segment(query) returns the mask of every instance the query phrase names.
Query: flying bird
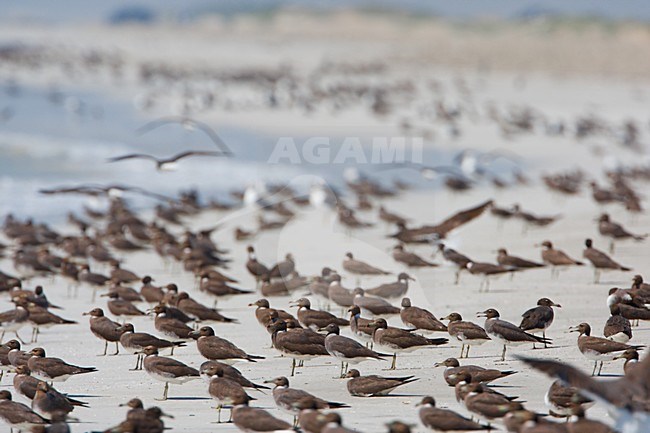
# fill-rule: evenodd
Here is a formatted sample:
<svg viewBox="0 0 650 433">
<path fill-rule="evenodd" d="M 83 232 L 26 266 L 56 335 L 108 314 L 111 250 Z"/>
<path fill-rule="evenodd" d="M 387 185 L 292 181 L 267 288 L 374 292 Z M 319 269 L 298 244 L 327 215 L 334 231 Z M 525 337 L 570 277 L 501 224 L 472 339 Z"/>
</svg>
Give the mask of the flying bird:
<svg viewBox="0 0 650 433">
<path fill-rule="evenodd" d="M 108 159 L 108 162 L 115 162 L 132 159 L 147 159 L 155 162 L 157 170 L 162 171 L 169 171 L 174 170 L 178 161 L 185 158 L 193 156 L 211 156 L 215 157 L 226 156 L 226 154 L 222 152 L 212 151 L 187 151 L 175 155 L 169 158 L 159 159 L 151 155 L 145 154 L 139 154 L 137 153 L 124 155 Z"/>
<path fill-rule="evenodd" d="M 232 152 L 219 136 L 210 126 L 203 122 L 198 121 L 185 116 L 171 116 L 169 117 L 165 117 L 149 122 L 136 130 L 136 133 L 141 135 L 151 131 L 161 126 L 169 124 L 180 124 L 186 129 L 191 131 L 198 130 L 204 132 L 223 153 L 228 156 L 232 156 Z"/>
</svg>

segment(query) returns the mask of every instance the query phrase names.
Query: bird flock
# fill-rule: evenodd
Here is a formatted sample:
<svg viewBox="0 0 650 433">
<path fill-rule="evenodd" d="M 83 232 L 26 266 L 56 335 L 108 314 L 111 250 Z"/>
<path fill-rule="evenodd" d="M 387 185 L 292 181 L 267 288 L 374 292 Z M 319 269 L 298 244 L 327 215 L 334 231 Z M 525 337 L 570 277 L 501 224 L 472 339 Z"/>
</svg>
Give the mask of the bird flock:
<svg viewBox="0 0 650 433">
<path fill-rule="evenodd" d="M 0 314 L 1 335 L 15 337 L 0 346 L 1 373 L 12 373 L 15 393 L 32 401 L 30 406 L 13 400 L 10 391 L 0 391 L 0 417 L 14 429 L 34 431 L 69 431 L 68 423 L 83 420 L 83 410 L 92 410 L 92 404 L 56 390 L 54 384 L 70 380 L 83 385 L 83 377 L 105 374 L 101 369 L 47 355 L 48 338 L 69 326 L 88 326 L 84 338 L 103 341 L 101 356 L 119 355 L 121 350 L 136 356 L 133 371 L 143 371 L 151 380 L 163 383 L 160 400 L 165 401 L 183 384 L 204 377 L 208 383 L 203 392 L 217 403 L 216 423 L 231 423 L 244 432 L 270 431 L 345 432 L 346 411 L 353 410 L 357 400 L 332 401 L 292 386 L 291 377 L 315 375 L 303 365 L 330 358 L 340 365 L 339 376 L 351 397 L 378 398 L 421 379 L 427 368 L 443 367 L 443 380 L 455 390 L 456 399 L 472 415 L 468 416 L 440 407 L 433 395 L 423 395 L 416 411 L 399 411 L 401 420 L 387 425 L 388 431 L 410 431 L 415 414 L 424 427 L 438 431 L 489 430 L 501 423 L 511 432 L 613 430 L 611 426 L 586 418 L 585 411 L 598 400 L 610 405 L 615 419 L 646 412 L 647 394 L 629 396 L 638 406 L 622 405 L 608 393 L 601 395 L 602 383 L 571 366 L 522 354 L 509 355 L 508 348 L 518 346 L 552 349 L 554 313 L 561 305 L 545 297 L 524 313 L 520 324 L 503 320 L 495 307 L 476 313 L 485 320 L 479 324 L 455 311 L 438 318 L 431 310 L 415 305 L 407 295 L 419 273 L 434 271 L 445 262 L 455 268 L 455 285 L 464 273 L 481 276 L 479 291 L 487 291 L 492 278 L 548 267 L 552 278 L 559 278 L 560 269 L 592 265 L 596 284 L 602 271 L 631 272 L 586 238 L 582 258 L 574 259 L 547 240 L 539 244 L 541 261 L 516 256 L 499 247 L 494 262 L 478 262 L 444 244 L 447 235 L 487 213 L 498 220 L 516 218 L 543 231 L 561 216 L 537 216 L 518 208 L 499 208 L 492 199 L 454 213 L 440 223 L 415 226 L 383 204 L 377 208 L 377 219 L 396 228 L 386 236 L 396 242 L 390 254 L 396 266 L 386 270 L 348 252 L 340 260 L 341 275 L 333 265 L 323 267 L 320 275 L 306 276 L 298 273 L 299 258 L 290 253 L 272 266 L 261 263 L 252 244 L 246 245 L 246 257 L 234 257 L 211 238 L 219 227 L 194 231 L 188 223 L 203 212 L 215 212 L 214 205 L 200 203 L 198 192 L 187 193 L 167 207 L 158 206 L 148 221 L 105 187 L 78 192 L 105 196 L 109 207 L 103 212 L 86 210 L 85 217 L 70 213 L 65 234 L 43 223 L 6 216 L 2 225 L 3 235 L 10 241 L 1 250 L 11 255 L 14 273 L 0 272 L 0 286 L 16 307 Z M 594 364 L 592 376 L 600 376 L 604 363 L 624 358 L 622 384 L 647 370 L 639 355 L 644 344 L 631 344 L 633 325 L 650 318 L 650 287 L 636 274 L 630 288 L 611 288 L 606 302 L 611 314 L 604 324 L 602 337 L 593 335 L 590 323 L 576 323 L 577 349 Z M 551 415 L 571 422 L 557 422 L 540 412 L 527 409 L 524 400 L 500 392 L 491 382 L 517 376 L 517 371 L 472 365 L 470 349 L 488 343 L 500 345 L 502 352 L 494 361 L 505 361 L 510 355 L 557 378 L 544 397 Z M 164 431 L 164 416 L 173 416 L 173 409 L 164 405 L 147 407 L 136 397 L 125 403 L 129 408 L 126 418 L 103 432 L 149 432 Z M 247 363 L 254 375 L 255 365 L 271 362 L 259 349 L 247 351 L 237 345 L 246 342 L 246 333 L 265 333 L 274 352 L 290 361 L 285 374 L 255 383 L 232 364 Z M 193 275 L 194 287 L 179 287 L 177 283 L 156 284 L 156 279 L 128 267 L 129 256 L 153 249 L 164 266 Z M 214 308 L 224 301 L 247 308 L 261 326 L 257 329 L 243 329 L 237 342 L 219 336 L 222 326 L 242 327 L 239 318 Z M 599 232 L 613 243 L 628 240 L 642 242 L 646 236 L 630 233 L 604 213 L 595 221 Z M 373 365 L 398 370 L 398 358 L 417 351 L 421 375 L 385 375 L 361 373 Z M 85 295 L 89 298 L 87 325 L 78 317 L 64 318 L 53 311 L 65 313 L 65 298 Z M 336 221 L 350 231 L 366 228 L 350 222 L 356 211 L 337 196 Z M 47 282 L 30 289 L 32 279 L 67 282 L 67 294 L 57 293 L 58 304 L 51 303 L 46 296 Z M 283 215 L 289 222 L 288 206 L 260 200 L 259 215 Z M 386 191 L 366 177 L 349 189 L 363 189 L 379 202 Z M 435 361 L 435 347 L 460 344 L 458 357 Z M 287 186 L 281 190 L 282 203 L 294 203 L 294 216 L 305 203 Z M 278 409 L 292 416 L 290 421 L 256 403 L 268 391 Z M 189 350 L 206 360 L 197 368 L 176 357 Z M 235 242 L 246 244 L 260 233 L 242 239 L 242 227 L 231 228 Z M 248 280 L 234 279 L 227 270 L 237 265 Z M 26 343 L 18 333 L 26 326 L 32 326 L 31 340 Z M 413 248 L 428 248 L 433 258 L 423 257 Z M 344 287 L 345 275 L 355 278 L 355 287 Z M 289 299 L 287 310 L 270 306 Z M 279 230 L 285 223 L 257 230 Z M 198 300 L 212 297 L 213 306 Z M 384 280 L 374 287 L 366 282 Z"/>
<path fill-rule="evenodd" d="M 175 403 L 194 398 L 192 411 L 202 409 L 198 432 L 234 428 L 247 432 L 355 433 L 359 408 L 377 407 L 395 420 L 385 426 L 390 433 L 407 433 L 421 426 L 432 431 L 506 430 L 515 433 L 648 433 L 650 406 L 650 357 L 645 356 L 640 323 L 650 320 L 650 287 L 616 247 L 645 241 L 648 234 L 627 229 L 619 216 L 624 212 L 634 221 L 643 210 L 644 188 L 650 178 L 650 167 L 641 161 L 626 165 L 617 162 L 600 176 L 595 170 L 565 170 L 541 174 L 542 192 L 560 201 L 588 197 L 601 211 L 580 223 L 590 235 L 575 245 L 554 233 L 554 226 L 572 214 L 540 214 L 517 203 L 502 204 L 498 192 L 507 188 L 526 188 L 536 182 L 520 154 L 503 148 L 486 151 L 461 149 L 448 164 L 388 163 L 336 180 L 342 188 L 313 184 L 307 193 L 281 181 L 231 190 L 228 199 L 204 198 L 197 188 L 171 196 L 120 182 L 46 187 L 38 191 L 44 196 L 78 195 L 103 204 L 70 210 L 64 224 L 4 214 L 0 247 L 0 292 L 14 306 L 0 313 L 0 378 L 14 391 L 0 390 L 0 417 L 12 430 L 38 432 L 99 431 L 121 433 L 160 433 L 172 426 L 182 431 L 184 414 Z M 181 114 L 151 121 L 136 131 L 140 136 L 171 123 L 205 135 L 212 150 L 184 150 L 168 157 L 135 152 L 109 158 L 110 167 L 132 164 L 162 172 L 180 167 L 185 158 L 238 158 L 207 123 L 194 119 L 217 111 L 292 110 L 306 116 L 329 110 L 338 116 L 358 107 L 410 136 L 459 138 L 477 118 L 496 128 L 505 141 L 540 133 L 546 139 L 609 140 L 624 150 L 642 149 L 642 127 L 634 120 L 610 121 L 589 113 L 563 120 L 529 106 L 482 106 L 472 98 L 472 85 L 460 77 L 449 87 L 462 96 L 456 101 L 448 97 L 442 82 L 393 81 L 386 72 L 391 66 L 384 61 L 353 64 L 324 62 L 303 73 L 286 68 L 225 69 L 139 61 L 130 65 L 126 55 L 99 50 L 76 52 L 69 49 L 19 43 L 0 47 L 0 60 L 15 71 L 41 69 L 83 73 L 92 78 L 107 73 L 116 82 L 133 73 L 142 91 L 135 104 L 150 115 L 170 100 L 181 100 Z M 332 211 L 336 226 L 349 238 L 378 234 L 389 249 L 386 262 L 376 263 L 355 248 L 316 264 L 320 272 L 308 273 L 300 251 L 265 251 L 261 239 L 274 236 L 300 218 L 303 211 Z M 597 324 L 577 319 L 569 331 L 553 326 L 556 313 L 566 302 L 543 293 L 543 282 L 561 283 L 564 271 L 592 277 L 593 295 L 583 301 L 588 309 L 608 311 Z M 441 205 L 447 217 L 438 221 L 418 221 L 414 215 L 403 215 L 395 203 L 412 192 L 428 199 L 438 192 L 414 191 L 406 179 L 415 173 L 425 180 L 439 179 L 449 195 L 472 194 L 481 200 L 459 210 L 452 199 Z M 496 278 L 504 285 L 519 286 L 523 272 L 537 277 L 536 304 L 521 313 L 518 323 L 505 320 L 511 294 L 500 295 L 498 305 L 483 305 Z M 464 310 L 449 311 L 422 301 L 415 283 L 453 268 L 453 277 L 443 282 L 468 300 Z M 103 416 L 107 424 L 87 427 L 85 419 L 97 407 L 92 385 L 127 375 L 134 388 L 111 388 L 111 397 L 121 398 L 126 414 L 113 407 Z M 480 261 L 470 238 L 463 238 L 462 229 L 482 217 L 495 219 L 493 261 Z M 539 257 L 524 257 L 510 248 L 502 229 L 520 225 L 522 238 L 535 232 Z M 525 401 L 509 391 L 529 385 L 528 367 L 555 379 L 535 401 Z M 53 86 L 47 99 L 81 117 L 102 114 Z M 555 341 L 565 332 L 576 333 L 575 347 L 585 359 L 579 366 L 563 362 Z M 95 358 L 73 351 L 71 328 L 87 347 L 112 360 L 95 367 Z M 604 272 L 627 282 L 610 288 L 606 297 L 597 292 Z M 611 419 L 603 422 L 587 415 L 592 406 L 605 406 Z M 129 199 L 137 194 L 157 202 L 150 208 L 135 207 Z M 22 88 L 16 79 L 4 84 L 6 94 L 17 99 Z M 442 387 L 449 387 L 462 411 L 450 410 Z M 4 106 L 1 121 L 8 124 L 17 113 Z M 70 302 L 85 306 L 82 314 L 71 313 Z M 404 396 L 416 398 L 418 404 L 402 405 Z M 225 248 L 224 236 L 232 237 L 233 249 Z M 320 248 L 305 237 L 305 249 Z M 253 226 L 243 215 L 254 214 Z M 23 328 L 32 328 L 28 342 Z M 482 311 L 469 310 L 478 302 Z"/>
</svg>

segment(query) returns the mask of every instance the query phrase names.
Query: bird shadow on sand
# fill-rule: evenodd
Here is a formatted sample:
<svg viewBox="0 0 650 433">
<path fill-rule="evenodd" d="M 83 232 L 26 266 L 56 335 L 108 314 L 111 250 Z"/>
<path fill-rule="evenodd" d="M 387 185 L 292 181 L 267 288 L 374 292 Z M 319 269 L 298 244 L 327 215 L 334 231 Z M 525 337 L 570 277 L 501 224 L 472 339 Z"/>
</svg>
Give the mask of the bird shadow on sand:
<svg viewBox="0 0 650 433">
<path fill-rule="evenodd" d="M 605 373 L 601 373 L 601 374 L 597 376 L 592 376 L 595 378 L 599 378 L 597 377 L 604 378 L 620 378 L 625 376 L 620 374 Z"/>
<path fill-rule="evenodd" d="M 180 401 L 201 401 L 212 400 L 211 398 L 205 397 L 198 397 L 184 396 L 181 396 L 177 397 L 168 397 L 167 400 Z"/>
</svg>

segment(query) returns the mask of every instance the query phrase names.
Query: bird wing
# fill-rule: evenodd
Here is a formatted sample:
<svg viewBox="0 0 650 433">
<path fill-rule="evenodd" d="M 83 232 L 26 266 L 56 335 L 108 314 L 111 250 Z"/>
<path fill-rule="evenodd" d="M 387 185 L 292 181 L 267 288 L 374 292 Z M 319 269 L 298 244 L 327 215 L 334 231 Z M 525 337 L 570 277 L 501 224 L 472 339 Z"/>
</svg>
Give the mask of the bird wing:
<svg viewBox="0 0 650 433">
<path fill-rule="evenodd" d="M 161 357 L 157 357 L 155 363 L 155 368 L 160 371 L 167 374 L 178 376 L 199 376 L 199 371 L 183 363 L 172 358 Z"/>
<path fill-rule="evenodd" d="M 495 333 L 499 333 L 506 332 L 509 340 L 518 341 L 529 341 L 534 342 L 538 340 L 535 336 L 527 333 L 515 325 L 509 322 L 503 320 L 497 319 L 492 324 L 492 328 Z"/>
<path fill-rule="evenodd" d="M 435 232 L 443 236 L 452 230 L 462 225 L 467 223 L 481 215 L 487 208 L 494 203 L 491 199 L 472 208 L 460 211 L 435 226 L 430 226 Z"/>
<path fill-rule="evenodd" d="M 181 159 L 193 156 L 225 156 L 225 154 L 221 152 L 211 151 L 187 151 L 175 155 L 171 158 L 166 161 L 169 162 L 175 162 Z"/>
<path fill-rule="evenodd" d="M 579 389 L 588 397 L 616 407 L 627 407 L 633 399 L 635 393 L 639 391 L 639 387 L 645 388 L 645 396 L 647 396 L 650 383 L 649 365 L 650 357 L 644 358 L 645 368 L 632 370 L 641 370 L 638 377 L 625 378 L 605 382 L 596 380 L 590 376 L 570 365 L 557 361 L 537 359 L 518 355 L 514 355 L 527 364 L 551 377 L 559 379 L 564 383 L 568 385 Z M 638 397 L 643 397 L 642 392 Z"/>
<path fill-rule="evenodd" d="M 158 159 L 151 155 L 146 154 L 134 153 L 132 154 L 128 154 L 110 158 L 106 161 L 111 162 L 115 162 L 130 159 L 146 159 L 151 160 L 156 162 L 159 160 Z"/>
<path fill-rule="evenodd" d="M 469 339 L 491 339 L 487 334 L 483 328 L 476 324 L 471 322 L 465 322 L 461 322 L 451 323 L 453 331 L 463 335 Z"/>
</svg>

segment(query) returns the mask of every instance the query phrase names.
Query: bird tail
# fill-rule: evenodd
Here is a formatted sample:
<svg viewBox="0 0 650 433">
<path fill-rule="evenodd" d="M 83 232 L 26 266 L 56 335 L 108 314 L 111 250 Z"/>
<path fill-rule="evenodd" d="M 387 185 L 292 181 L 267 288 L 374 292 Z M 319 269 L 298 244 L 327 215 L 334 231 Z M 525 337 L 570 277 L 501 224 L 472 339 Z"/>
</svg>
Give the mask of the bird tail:
<svg viewBox="0 0 650 433">
<path fill-rule="evenodd" d="M 69 403 L 73 405 L 73 406 L 77 406 L 87 408 L 89 407 L 88 403 L 68 397 L 66 397 Z"/>
<path fill-rule="evenodd" d="M 535 338 L 537 342 L 547 344 L 552 344 L 552 339 L 536 336 L 532 334 L 528 334 Z"/>
<path fill-rule="evenodd" d="M 258 390 L 266 389 L 268 389 L 266 390 L 271 389 L 270 387 L 262 385 L 257 384 L 253 384 L 254 388 Z"/>
<path fill-rule="evenodd" d="M 431 344 L 436 345 L 440 345 L 448 343 L 449 340 L 446 338 L 432 338 L 426 340 Z"/>
<path fill-rule="evenodd" d="M 256 360 L 266 359 L 265 358 L 264 356 L 252 355 L 247 355 L 246 359 L 250 362 L 257 362 Z"/>
<path fill-rule="evenodd" d="M 507 376 L 517 373 L 517 371 L 511 370 L 507 370 L 505 371 L 501 371 L 502 378 L 503 377 Z"/>
<path fill-rule="evenodd" d="M 327 402 L 328 405 L 330 409 L 345 408 L 349 408 L 350 406 L 344 403 L 332 402 Z"/>
<path fill-rule="evenodd" d="M 583 266 L 584 264 L 583 262 L 579 261 L 576 260 L 575 262 L 574 260 L 574 264 L 579 266 Z"/>
<path fill-rule="evenodd" d="M 619 270 L 624 271 L 630 271 L 633 269 L 628 267 L 622 266 L 621 267 L 620 265 Z"/>
<path fill-rule="evenodd" d="M 186 342 L 184 341 L 174 341 L 172 342 L 171 342 L 174 347 L 184 347 L 186 346 Z"/>
<path fill-rule="evenodd" d="M 63 319 L 60 322 L 60 324 L 77 324 L 78 322 L 73 320 Z"/>
<path fill-rule="evenodd" d="M 337 318 L 335 321 L 335 323 L 339 326 L 349 326 L 350 324 L 349 320 L 341 318 Z"/>
<path fill-rule="evenodd" d="M 398 378 L 402 383 L 403 384 L 407 384 L 419 380 L 419 378 L 412 376 L 408 376 L 410 377 Z"/>
</svg>

